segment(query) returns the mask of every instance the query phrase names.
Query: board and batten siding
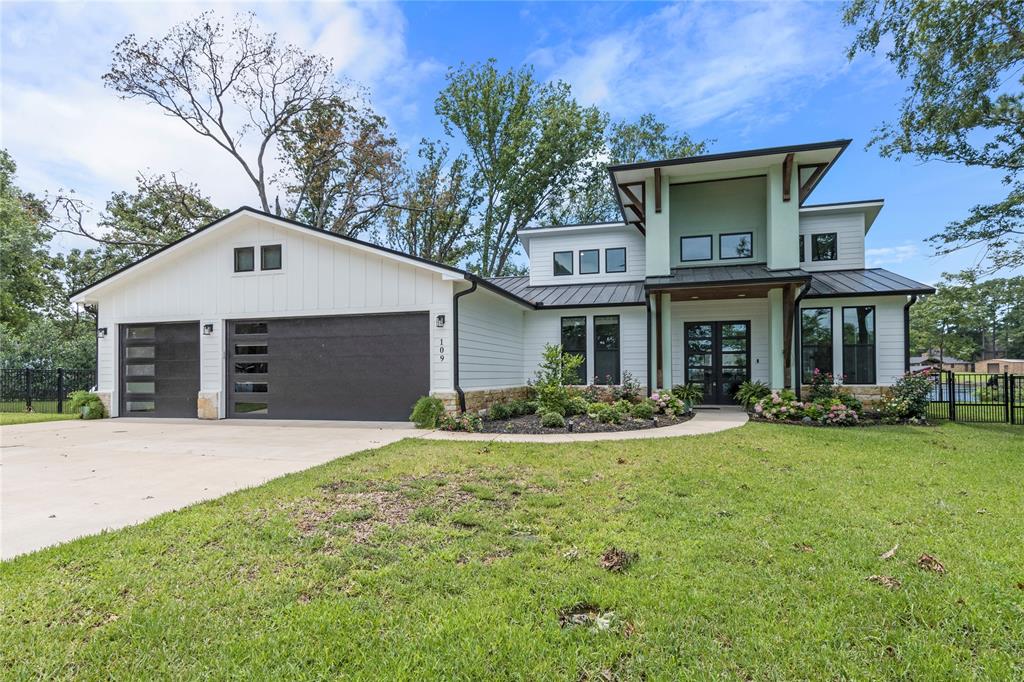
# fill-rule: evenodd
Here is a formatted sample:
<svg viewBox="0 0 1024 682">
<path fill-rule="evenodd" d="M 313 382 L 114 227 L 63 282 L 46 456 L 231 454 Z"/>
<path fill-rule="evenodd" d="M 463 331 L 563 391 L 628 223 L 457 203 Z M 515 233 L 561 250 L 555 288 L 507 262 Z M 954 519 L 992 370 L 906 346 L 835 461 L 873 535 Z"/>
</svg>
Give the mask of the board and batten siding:
<svg viewBox="0 0 1024 682">
<path fill-rule="evenodd" d="M 116 410 L 119 375 L 118 326 L 124 324 L 152 322 L 195 321 L 198 325 L 213 324 L 213 334 L 201 336 L 201 391 L 224 391 L 224 328 L 226 321 L 238 319 L 428 311 L 430 315 L 431 391 L 449 391 L 453 389 L 451 316 L 453 284 L 437 273 L 337 239 L 283 226 L 255 216 L 245 216 L 208 234 L 196 236 L 192 242 L 97 290 L 99 326 L 108 328 L 108 335 L 98 343 L 98 389 L 114 393 L 112 404 Z M 255 246 L 258 264 L 260 244 L 282 244 L 282 270 L 265 272 L 233 273 L 233 249 L 240 246 Z M 449 322 L 442 328 L 435 327 L 434 318 L 443 313 Z M 223 417 L 223 394 L 220 399 Z"/>
<path fill-rule="evenodd" d="M 574 230 L 563 234 L 547 234 L 530 236 L 528 243 L 531 285 L 549 285 L 633 281 L 643 279 L 646 275 L 646 249 L 643 237 L 635 227 L 631 225 L 623 227 L 594 228 L 583 231 Z M 600 252 L 600 273 L 585 275 L 579 274 L 579 251 L 597 248 Z M 626 272 L 610 273 L 605 272 L 606 260 L 605 249 L 626 247 Z M 573 251 L 574 275 L 557 276 L 553 275 L 553 260 L 554 252 Z"/>
<path fill-rule="evenodd" d="M 830 215 L 800 215 L 799 232 L 805 240 L 805 259 L 799 266 L 808 272 L 821 271 L 855 269 L 865 268 L 865 217 L 862 211 Z M 833 261 L 813 261 L 811 235 L 824 233 L 837 233 L 837 259 Z"/>
<path fill-rule="evenodd" d="M 587 316 L 587 376 L 589 381 L 593 381 L 594 361 L 594 316 L 618 315 L 620 323 L 620 372 L 628 371 L 643 387 L 647 382 L 647 314 L 645 306 L 623 306 L 619 307 L 563 309 L 530 311 L 525 317 L 523 382 L 533 378 L 543 358 L 543 351 L 546 344 L 561 344 L 561 317 Z"/>
<path fill-rule="evenodd" d="M 684 374 L 684 350 L 685 346 L 684 325 L 688 322 L 750 322 L 751 380 L 770 383 L 770 312 L 767 298 L 760 299 L 687 301 L 671 303 L 672 327 L 672 379 L 674 384 L 686 384 Z"/>
<path fill-rule="evenodd" d="M 490 292 L 479 289 L 473 293 L 460 297 L 458 305 L 459 313 L 458 329 L 459 335 L 459 381 L 462 389 L 473 390 L 519 387 L 524 385 L 523 370 L 524 357 L 523 353 L 524 307 Z"/>
<path fill-rule="evenodd" d="M 886 297 L 865 297 L 804 299 L 801 304 L 801 310 L 816 308 L 832 308 L 833 322 L 833 363 L 834 373 L 841 376 L 844 372 L 843 365 L 842 332 L 842 311 L 843 307 L 866 306 L 875 306 L 876 354 L 876 384 L 882 386 L 891 385 L 905 373 L 904 321 L 903 313 L 907 298 L 903 296 L 888 296 Z"/>
</svg>

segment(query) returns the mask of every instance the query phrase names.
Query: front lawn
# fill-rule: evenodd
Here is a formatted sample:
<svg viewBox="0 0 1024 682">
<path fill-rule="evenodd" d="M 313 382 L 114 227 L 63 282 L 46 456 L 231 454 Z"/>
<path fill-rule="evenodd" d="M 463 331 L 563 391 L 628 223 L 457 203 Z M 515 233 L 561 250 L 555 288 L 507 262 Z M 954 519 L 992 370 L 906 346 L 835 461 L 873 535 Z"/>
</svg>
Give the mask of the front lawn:
<svg viewBox="0 0 1024 682">
<path fill-rule="evenodd" d="M 1024 673 L 1024 429 L 1004 425 L 811 429 L 769 424 L 753 424 L 707 437 L 549 445 L 410 440 L 338 461 L 112 534 L 86 539 L 0 564 L 0 677 L 304 679 L 790 679 L 964 678 L 1021 679 Z M 602 568 L 602 554 L 612 546 L 636 557 L 620 570 Z M 937 558 L 946 572 L 917 566 L 922 553 Z M 898 544 L 894 557 L 878 558 Z"/>
<path fill-rule="evenodd" d="M 79 418 L 78 414 L 37 413 L 37 412 L 0 412 L 0 426 L 13 425 L 49 421 L 73 419 Z"/>
</svg>

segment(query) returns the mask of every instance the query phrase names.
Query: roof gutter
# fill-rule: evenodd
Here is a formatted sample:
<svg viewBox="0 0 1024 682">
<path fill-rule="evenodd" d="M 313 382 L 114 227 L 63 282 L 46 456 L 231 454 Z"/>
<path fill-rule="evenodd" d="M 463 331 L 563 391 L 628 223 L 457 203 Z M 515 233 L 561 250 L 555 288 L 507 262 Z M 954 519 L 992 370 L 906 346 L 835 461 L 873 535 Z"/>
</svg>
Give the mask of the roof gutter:
<svg viewBox="0 0 1024 682">
<path fill-rule="evenodd" d="M 463 291 L 458 292 L 453 295 L 453 370 L 453 384 L 457 395 L 458 405 L 460 412 L 465 412 L 466 406 L 465 394 L 460 385 L 459 368 L 459 349 L 460 345 L 459 336 L 459 300 L 464 296 L 472 293 L 477 290 L 478 284 L 476 278 L 471 278 L 471 287 Z"/>
<path fill-rule="evenodd" d="M 910 373 L 910 307 L 915 304 L 918 298 L 916 294 L 912 294 L 908 300 L 903 309 L 904 337 L 904 365 L 905 373 Z M 942 359 L 940 357 L 940 365 Z"/>
<path fill-rule="evenodd" d="M 796 374 L 794 385 L 795 393 L 799 401 L 801 397 L 802 371 L 801 324 L 802 314 L 801 316 L 800 304 L 810 289 L 810 283 L 808 283 L 802 289 L 794 301 L 793 331 L 794 347 L 790 352 L 794 354 Z"/>
</svg>

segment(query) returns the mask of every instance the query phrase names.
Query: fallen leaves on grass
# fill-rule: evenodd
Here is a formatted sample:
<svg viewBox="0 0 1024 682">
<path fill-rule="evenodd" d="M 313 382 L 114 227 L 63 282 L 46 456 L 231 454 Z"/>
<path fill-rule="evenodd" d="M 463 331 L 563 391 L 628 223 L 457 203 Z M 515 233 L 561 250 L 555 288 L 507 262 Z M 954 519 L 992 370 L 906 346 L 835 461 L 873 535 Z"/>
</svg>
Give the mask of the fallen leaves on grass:
<svg viewBox="0 0 1024 682">
<path fill-rule="evenodd" d="M 798 543 L 794 543 L 793 548 L 797 551 L 805 553 L 809 553 L 814 552 L 814 548 L 808 544 Z"/>
<path fill-rule="evenodd" d="M 924 552 L 918 559 L 917 562 L 918 567 L 924 570 L 931 571 L 940 574 L 944 574 L 946 570 L 943 564 L 935 557 Z"/>
<path fill-rule="evenodd" d="M 879 559 L 884 561 L 890 559 L 894 557 L 899 547 L 899 543 L 898 543 L 890 549 L 879 556 Z"/>
<path fill-rule="evenodd" d="M 894 591 L 899 589 L 901 586 L 901 582 L 896 578 L 892 576 L 878 575 L 872 575 L 865 579 L 868 581 L 877 584 Z"/>
<path fill-rule="evenodd" d="M 562 558 L 568 561 L 574 561 L 579 558 L 580 554 L 579 550 L 574 546 L 562 553 Z"/>
<path fill-rule="evenodd" d="M 613 572 L 619 572 L 623 571 L 627 568 L 637 559 L 637 555 L 612 546 L 606 549 L 601 557 L 600 563 L 603 569 Z"/>
<path fill-rule="evenodd" d="M 587 627 L 599 631 L 609 630 L 615 620 L 615 612 L 607 611 L 598 606 L 587 603 L 579 603 L 561 610 L 558 614 L 559 623 L 562 628 L 571 627 Z"/>
</svg>

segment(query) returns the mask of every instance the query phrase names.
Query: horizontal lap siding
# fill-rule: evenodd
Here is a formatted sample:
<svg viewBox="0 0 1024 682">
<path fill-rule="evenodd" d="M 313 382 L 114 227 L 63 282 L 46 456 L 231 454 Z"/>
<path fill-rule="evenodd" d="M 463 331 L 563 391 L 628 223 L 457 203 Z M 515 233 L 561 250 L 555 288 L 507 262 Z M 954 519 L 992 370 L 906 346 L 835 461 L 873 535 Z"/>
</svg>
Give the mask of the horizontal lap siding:
<svg viewBox="0 0 1024 682">
<path fill-rule="evenodd" d="M 525 364 L 523 368 L 524 380 L 532 378 L 540 365 L 545 344 L 561 344 L 561 317 L 587 316 L 587 376 L 592 379 L 593 373 L 593 316 L 618 315 L 620 319 L 620 370 L 629 372 L 643 387 L 647 384 L 646 354 L 647 336 L 647 314 L 645 306 L 547 310 L 530 311 L 525 318 L 524 350 Z"/>
<path fill-rule="evenodd" d="M 529 241 L 530 271 L 530 285 L 548 285 L 611 282 L 638 280 L 645 278 L 645 243 L 643 237 L 634 226 L 618 228 L 614 231 L 599 231 L 592 233 L 576 233 L 561 235 L 534 235 Z M 598 249 L 600 253 L 600 272 L 596 274 L 579 275 L 579 250 Z M 626 247 L 626 272 L 605 273 L 605 249 Z M 560 251 L 573 251 L 575 273 L 571 276 L 553 276 L 553 254 Z"/>
<path fill-rule="evenodd" d="M 684 383 L 684 323 L 689 322 L 742 321 L 750 320 L 751 325 L 751 380 L 770 383 L 770 315 L 767 299 L 749 299 L 747 300 L 727 300 L 676 302 L 672 303 L 672 377 L 675 384 Z"/>
<path fill-rule="evenodd" d="M 865 267 L 865 218 L 863 213 L 850 213 L 845 214 L 822 216 L 800 216 L 799 233 L 804 236 L 806 260 L 801 263 L 801 268 L 808 271 L 860 269 Z M 837 261 L 811 261 L 812 250 L 811 235 L 816 234 L 837 232 Z"/>
<path fill-rule="evenodd" d="M 464 389 L 481 389 L 523 386 L 523 342 L 524 308 L 501 297 L 479 289 L 459 299 L 459 362 L 460 386 Z"/>
</svg>

